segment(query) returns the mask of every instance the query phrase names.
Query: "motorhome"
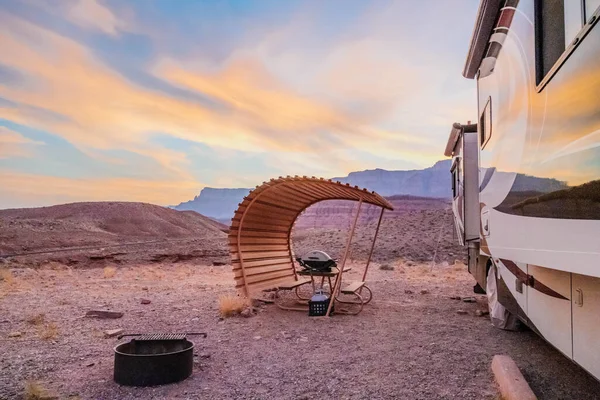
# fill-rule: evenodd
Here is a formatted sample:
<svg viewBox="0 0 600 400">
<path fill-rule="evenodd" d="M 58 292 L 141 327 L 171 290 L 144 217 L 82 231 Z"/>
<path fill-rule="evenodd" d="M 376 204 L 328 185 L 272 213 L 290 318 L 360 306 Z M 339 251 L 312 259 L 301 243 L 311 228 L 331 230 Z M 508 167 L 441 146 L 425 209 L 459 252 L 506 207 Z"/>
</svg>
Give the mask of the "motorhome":
<svg viewBox="0 0 600 400">
<path fill-rule="evenodd" d="M 600 0 L 481 0 L 463 74 L 477 83 L 478 119 L 474 124 L 453 124 L 444 155 L 452 158 L 453 208 L 459 241 L 468 248 L 468 269 L 478 283 L 477 290 L 487 291 L 491 306 L 502 306 L 508 315 L 525 324 L 595 377 L 600 379 L 600 25 Z M 495 325 L 506 327 L 507 321 L 496 315 Z"/>
</svg>

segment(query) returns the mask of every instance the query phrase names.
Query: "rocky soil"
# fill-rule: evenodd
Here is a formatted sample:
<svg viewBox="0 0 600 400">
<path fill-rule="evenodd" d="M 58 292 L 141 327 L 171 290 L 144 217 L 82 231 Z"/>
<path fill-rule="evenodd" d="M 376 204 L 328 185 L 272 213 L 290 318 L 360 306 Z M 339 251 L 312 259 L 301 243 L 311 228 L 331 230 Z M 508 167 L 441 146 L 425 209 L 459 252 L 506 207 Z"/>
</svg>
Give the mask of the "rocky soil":
<svg viewBox="0 0 600 400">
<path fill-rule="evenodd" d="M 394 211 L 386 211 L 380 227 L 373 256 L 373 260 L 385 263 L 393 262 L 398 259 L 402 259 L 421 262 L 443 262 L 454 263 L 455 260 L 466 261 L 465 249 L 457 244 L 450 205 L 448 201 L 441 199 L 433 199 L 408 196 L 394 196 L 389 199 L 394 206 Z M 316 249 L 323 250 L 336 259 L 342 256 L 357 207 L 356 202 L 340 201 L 326 201 L 311 207 L 298 219 L 293 231 L 293 242 L 295 254 L 301 255 L 308 251 Z M 379 208 L 367 205 L 362 209 L 351 247 L 350 259 L 366 260 L 372 244 L 380 212 Z"/>
<path fill-rule="evenodd" d="M 358 316 L 335 316 L 326 320 L 310 318 L 304 313 L 279 310 L 273 305 L 259 306 L 251 318 L 234 317 L 220 320 L 218 310 L 218 297 L 232 292 L 233 281 L 229 266 L 214 267 L 187 262 L 118 267 L 112 277 L 105 277 L 102 269 L 75 269 L 54 263 L 38 269 L 14 269 L 0 281 L 0 342 L 3 352 L 0 362 L 0 399 L 22 399 L 26 382 L 34 381 L 63 399 L 263 399 L 267 398 L 290 399 L 498 399 L 490 369 L 491 358 L 496 354 L 507 354 L 514 358 L 540 399 L 596 399 L 600 384 L 531 332 L 506 332 L 492 328 L 487 317 L 478 317 L 476 311 L 486 309 L 485 299 L 478 296 L 473 304 L 450 298 L 472 296 L 472 279 L 461 264 L 446 266 L 415 265 L 399 262 L 393 264 L 394 270 L 380 270 L 376 263 L 368 280 L 375 298 Z M 103 339 L 103 331 L 118 328 L 131 332 L 208 332 L 208 339 L 191 338 L 196 343 L 193 375 L 181 383 L 150 388 L 122 387 L 113 382 L 113 347 L 121 341 L 114 338 Z M 83 318 L 87 311 L 97 308 L 123 312 L 123 318 L 110 320 Z M 354 265 L 351 274 L 360 274 L 360 265 Z"/>
<path fill-rule="evenodd" d="M 304 313 L 284 311 L 270 304 L 257 307 L 250 318 L 219 318 L 219 297 L 233 293 L 233 280 L 223 227 L 196 213 L 179 212 L 149 205 L 117 206 L 94 203 L 67 208 L 0 211 L 0 255 L 16 251 L 28 254 L 0 259 L 0 399 L 21 399 L 27 383 L 37 382 L 63 399 L 190 399 L 202 397 L 217 399 L 331 399 L 498 399 L 489 368 L 494 354 L 508 354 L 514 358 L 540 399 L 596 399 L 600 384 L 532 332 L 505 332 L 492 328 L 487 317 L 478 317 L 477 311 L 486 309 L 485 298 L 477 295 L 474 304 L 451 298 L 472 296 L 473 281 L 462 262 L 465 252 L 455 244 L 449 204 L 443 200 L 400 197 L 392 200 L 397 208 L 384 216 L 368 280 L 375 298 L 358 317 L 338 315 L 326 320 L 310 318 Z M 120 328 L 128 332 L 208 332 L 207 340 L 195 338 L 194 374 L 179 384 L 143 389 L 117 386 L 112 379 L 115 338 L 105 339 L 103 331 Z M 342 253 L 354 204 L 324 203 L 308 210 L 298 221 L 292 234 L 296 254 L 319 248 L 337 257 Z M 378 217 L 377 210 L 366 208 L 351 248 L 349 281 L 361 276 Z M 123 312 L 123 318 L 110 320 L 84 318 L 86 312 L 95 308 Z"/>
<path fill-rule="evenodd" d="M 75 268 L 116 266 L 140 263 L 181 262 L 194 260 L 219 264 L 229 263 L 229 256 L 224 225 L 192 211 L 177 211 L 143 203 L 108 203 L 77 203 L 51 207 L 13 210 L 0 210 L 0 263 L 3 259 L 11 265 L 37 267 L 56 262 Z M 456 243 L 449 201 L 445 200 L 404 196 L 396 196 L 389 198 L 396 210 L 385 212 L 372 260 L 387 263 L 399 260 L 447 262 L 452 263 L 456 260 L 465 261 L 465 250 Z M 292 241 L 294 251 L 299 256 L 313 249 L 324 250 L 333 257 L 340 257 L 345 248 L 347 237 L 357 203 L 344 201 L 326 201 L 311 207 L 298 219 L 293 231 Z M 351 249 L 350 259 L 367 260 L 380 210 L 366 205 L 362 211 Z"/>
</svg>

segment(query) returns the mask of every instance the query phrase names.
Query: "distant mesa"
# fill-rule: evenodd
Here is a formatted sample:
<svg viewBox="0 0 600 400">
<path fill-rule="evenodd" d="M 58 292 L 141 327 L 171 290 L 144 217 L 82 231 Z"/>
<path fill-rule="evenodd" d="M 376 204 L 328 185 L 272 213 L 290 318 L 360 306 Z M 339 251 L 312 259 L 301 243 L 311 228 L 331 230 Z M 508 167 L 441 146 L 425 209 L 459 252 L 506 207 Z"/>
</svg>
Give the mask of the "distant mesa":
<svg viewBox="0 0 600 400">
<path fill-rule="evenodd" d="M 180 211 L 194 211 L 229 225 L 231 217 L 244 197 L 249 193 L 251 189 L 239 188 L 235 188 L 219 189 L 206 187 L 201 190 L 199 195 L 194 197 L 194 199 L 172 207 L 173 208 Z"/>
<path fill-rule="evenodd" d="M 353 172 L 345 177 L 336 177 L 331 179 L 377 192 L 386 197 L 404 195 L 429 198 L 450 199 L 451 195 L 450 170 L 452 159 L 438 161 L 432 166 L 424 169 L 408 170 L 393 170 L 377 169 Z M 206 187 L 194 199 L 172 207 L 177 210 L 192 210 L 228 225 L 238 205 L 249 192 L 250 188 L 222 189 Z M 562 184 L 555 180 L 518 175 L 516 184 L 531 187 L 533 180 L 541 191 L 549 191 Z"/>
</svg>

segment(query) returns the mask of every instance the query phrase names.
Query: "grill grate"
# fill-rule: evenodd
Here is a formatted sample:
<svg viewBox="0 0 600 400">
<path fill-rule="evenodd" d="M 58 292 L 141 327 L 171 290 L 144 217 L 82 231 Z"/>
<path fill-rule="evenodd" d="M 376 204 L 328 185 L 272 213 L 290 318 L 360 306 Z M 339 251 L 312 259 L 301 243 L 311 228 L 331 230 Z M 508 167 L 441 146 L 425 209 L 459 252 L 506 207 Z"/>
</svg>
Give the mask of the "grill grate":
<svg viewBox="0 0 600 400">
<path fill-rule="evenodd" d="M 163 340 L 161 341 L 168 340 L 182 340 L 186 339 L 186 333 L 173 333 L 169 334 L 161 333 L 156 334 L 146 334 L 135 337 L 134 340 L 139 341 L 156 341 Z"/>
</svg>

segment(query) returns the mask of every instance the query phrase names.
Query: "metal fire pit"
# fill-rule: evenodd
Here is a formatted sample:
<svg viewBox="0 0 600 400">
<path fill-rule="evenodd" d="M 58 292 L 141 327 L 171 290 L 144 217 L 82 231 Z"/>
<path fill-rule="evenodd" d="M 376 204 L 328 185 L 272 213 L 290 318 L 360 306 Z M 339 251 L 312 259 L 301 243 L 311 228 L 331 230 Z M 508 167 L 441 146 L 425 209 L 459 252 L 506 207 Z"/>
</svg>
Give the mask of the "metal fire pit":
<svg viewBox="0 0 600 400">
<path fill-rule="evenodd" d="M 205 333 L 184 333 L 180 334 L 149 334 L 145 335 L 139 334 L 123 335 L 119 337 L 130 336 L 136 336 L 131 341 L 120 344 L 114 348 L 115 357 L 114 362 L 114 381 L 122 385 L 131 386 L 152 386 L 178 382 L 185 379 L 191 375 L 193 368 L 193 358 L 194 344 L 185 337 L 189 335 L 202 335 L 206 337 Z"/>
</svg>

